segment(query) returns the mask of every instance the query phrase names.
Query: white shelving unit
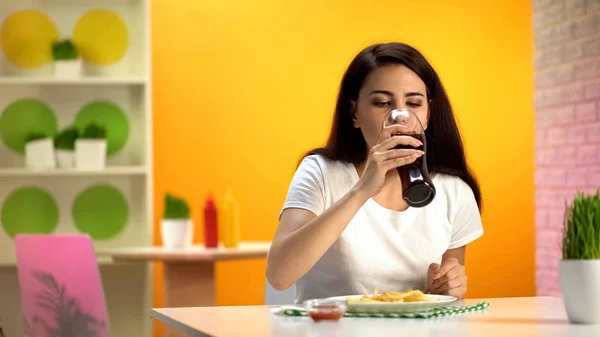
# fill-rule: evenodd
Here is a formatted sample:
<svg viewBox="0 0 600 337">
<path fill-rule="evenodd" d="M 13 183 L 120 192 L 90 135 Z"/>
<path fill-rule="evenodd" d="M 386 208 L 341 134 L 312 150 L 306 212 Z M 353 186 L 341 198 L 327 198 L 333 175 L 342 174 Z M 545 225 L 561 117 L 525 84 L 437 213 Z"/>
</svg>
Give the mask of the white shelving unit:
<svg viewBox="0 0 600 337">
<path fill-rule="evenodd" d="M 100 171 L 66 169 L 40 170 L 32 170 L 24 168 L 0 168 L 0 178 L 9 177 L 58 177 L 63 176 L 70 177 L 77 176 L 82 177 L 105 176 L 137 176 L 149 174 L 149 169 L 144 166 L 112 166 Z"/>
<path fill-rule="evenodd" d="M 126 54 L 118 63 L 100 68 L 100 75 L 70 79 L 55 78 L 47 65 L 39 67 L 25 75 L 9 60 L 0 46 L 0 118 L 7 105 L 22 99 L 33 99 L 41 101 L 51 108 L 56 118 L 58 131 L 71 124 L 81 108 L 92 101 L 101 100 L 115 103 L 125 114 L 129 122 L 129 136 L 123 148 L 117 153 L 108 157 L 106 169 L 101 171 L 81 171 L 70 169 L 31 170 L 24 167 L 24 156 L 11 150 L 0 139 L 0 211 L 7 197 L 16 190 L 25 187 L 40 187 L 54 198 L 59 210 L 59 222 L 54 233 L 79 233 L 72 216 L 72 206 L 78 195 L 91 186 L 108 185 L 120 191 L 128 204 L 128 220 L 123 230 L 113 237 L 94 241 L 96 249 L 106 249 L 153 245 L 153 143 L 149 0 L 20 0 L 16 1 L 0 1 L 0 25 L 10 16 L 22 10 L 38 10 L 46 14 L 56 25 L 61 38 L 70 37 L 78 20 L 90 10 L 106 9 L 118 14 L 127 25 L 129 42 Z M 99 258 L 99 262 L 110 318 L 111 337 L 153 336 L 153 331 L 149 311 L 152 305 L 152 272 L 150 264 L 131 264 L 115 263 Z M 21 336 L 23 331 L 13 238 L 0 227 L 0 322 L 7 337 Z"/>
<path fill-rule="evenodd" d="M 143 77 L 112 77 L 108 78 L 96 77 L 73 79 L 58 79 L 50 77 L 18 77 L 14 78 L 8 77 L 0 77 L 0 86 L 10 85 L 9 86 L 29 85 L 27 86 L 36 85 L 46 85 L 69 86 L 79 86 L 83 85 L 94 86 L 144 86 L 148 83 L 148 79 Z"/>
</svg>

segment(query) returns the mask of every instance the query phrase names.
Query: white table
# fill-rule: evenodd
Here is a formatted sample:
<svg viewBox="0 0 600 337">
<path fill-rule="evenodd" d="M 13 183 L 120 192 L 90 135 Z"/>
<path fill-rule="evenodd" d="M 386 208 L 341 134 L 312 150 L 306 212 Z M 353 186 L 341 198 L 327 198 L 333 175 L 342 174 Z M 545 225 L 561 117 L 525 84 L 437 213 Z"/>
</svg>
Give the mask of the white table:
<svg viewBox="0 0 600 337">
<path fill-rule="evenodd" d="M 122 248 L 118 249 L 98 250 L 97 255 L 101 257 L 109 257 L 118 262 L 162 262 L 164 266 L 165 296 L 166 307 L 209 306 L 215 305 L 215 263 L 221 261 L 242 260 L 260 258 L 266 258 L 271 242 L 241 242 L 238 248 L 226 248 L 222 246 L 217 248 L 207 249 L 202 245 L 198 245 L 185 249 L 170 249 L 158 246 Z"/>
<path fill-rule="evenodd" d="M 460 302 L 467 305 L 483 301 L 490 303 L 490 307 L 484 312 L 474 313 L 453 317 L 427 320 L 378 318 L 346 318 L 334 323 L 314 323 L 310 318 L 300 317 L 277 317 L 270 314 L 268 306 L 214 307 L 178 308 L 152 309 L 152 317 L 193 337 L 206 336 L 231 337 L 236 336 L 252 337 L 265 336 L 279 337 L 304 336 L 332 337 L 373 336 L 441 336 L 445 337 L 472 336 L 499 337 L 547 336 L 556 337 L 585 337 L 600 336 L 600 326 L 569 325 L 561 299 L 548 297 L 525 298 L 473 299 Z"/>
<path fill-rule="evenodd" d="M 202 244 L 185 249 L 168 249 L 160 246 L 138 247 L 98 250 L 96 254 L 100 257 L 109 258 L 116 262 L 163 262 L 165 305 L 167 307 L 214 306 L 216 301 L 215 264 L 220 261 L 243 260 L 261 258 L 266 258 L 271 242 L 243 242 L 236 248 L 226 248 L 222 246 L 216 248 L 206 249 Z M 181 336 L 178 332 L 166 329 L 166 337 Z"/>
</svg>

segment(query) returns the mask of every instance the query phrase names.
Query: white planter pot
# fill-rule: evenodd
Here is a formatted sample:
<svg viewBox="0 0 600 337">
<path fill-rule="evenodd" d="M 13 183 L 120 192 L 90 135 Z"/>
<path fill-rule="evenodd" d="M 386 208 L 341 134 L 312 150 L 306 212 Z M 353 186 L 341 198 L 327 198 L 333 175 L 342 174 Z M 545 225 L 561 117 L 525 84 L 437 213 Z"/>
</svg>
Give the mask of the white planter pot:
<svg viewBox="0 0 600 337">
<path fill-rule="evenodd" d="M 74 167 L 75 165 L 75 152 L 71 150 L 55 149 L 56 153 L 57 165 L 60 168 L 65 168 L 69 169 Z"/>
<path fill-rule="evenodd" d="M 82 139 L 77 139 L 75 145 L 75 167 L 79 170 L 102 170 L 106 167 L 107 145 L 106 140 Z"/>
<path fill-rule="evenodd" d="M 592 324 L 600 324 L 600 260 L 561 260 L 559 263 L 559 272 L 561 289 L 566 312 L 571 323 Z"/>
<path fill-rule="evenodd" d="M 26 145 L 26 167 L 33 169 L 40 169 L 55 168 L 56 165 L 53 140 L 50 138 L 46 138 L 28 142 Z"/>
<path fill-rule="evenodd" d="M 163 219 L 161 222 L 161 235 L 164 247 L 167 248 L 180 249 L 187 248 L 192 246 L 193 238 L 193 221 L 188 219 L 189 220 L 173 220 Z"/>
<path fill-rule="evenodd" d="M 78 60 L 72 60 L 56 61 L 54 64 L 54 74 L 56 78 L 66 79 L 70 79 L 79 78 L 82 72 L 82 65 L 81 60 L 77 59 Z"/>
</svg>

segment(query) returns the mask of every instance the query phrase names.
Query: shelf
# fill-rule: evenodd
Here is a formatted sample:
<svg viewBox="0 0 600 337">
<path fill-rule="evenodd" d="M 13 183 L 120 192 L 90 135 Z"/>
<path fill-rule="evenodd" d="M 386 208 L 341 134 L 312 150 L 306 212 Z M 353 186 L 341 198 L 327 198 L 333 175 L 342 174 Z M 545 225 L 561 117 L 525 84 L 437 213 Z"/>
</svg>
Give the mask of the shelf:
<svg viewBox="0 0 600 337">
<path fill-rule="evenodd" d="M 87 171 L 71 169 L 36 170 L 24 168 L 4 168 L 0 169 L 0 177 L 14 177 L 25 176 L 29 177 L 36 176 L 116 176 L 139 175 L 144 175 L 148 173 L 146 166 L 121 166 L 119 167 L 108 167 L 101 171 Z"/>
<path fill-rule="evenodd" d="M 12 77 L 0 77 L 0 85 L 143 85 L 147 83 L 147 78 L 143 77 L 85 77 L 70 79 L 60 79 L 52 77 L 37 77 L 16 76 Z"/>
<path fill-rule="evenodd" d="M 96 40 L 102 32 L 97 26 L 114 26 L 110 36 L 97 46 L 93 44 L 93 58 L 104 65 L 96 68 L 82 62 L 81 76 L 71 79 L 54 72 L 50 62 L 33 69 L 19 69 L 0 48 L 0 116 L 9 116 L 7 144 L 0 139 L 0 211 L 2 215 L 0 230 L 0 322 L 7 336 L 24 331 L 22 315 L 13 309 L 22 305 L 17 280 L 14 233 L 50 231 L 54 234 L 90 233 L 96 251 L 150 245 L 154 240 L 154 192 L 152 159 L 154 138 L 153 125 L 153 98 L 151 94 L 152 74 L 150 20 L 150 0 L 0 0 L 0 30 L 10 37 L 33 35 L 45 30 L 43 22 L 48 21 L 62 37 L 74 37 L 77 25 L 83 40 Z M 32 126 L 44 124 L 43 133 L 60 130 L 69 125 L 87 124 L 92 120 L 118 130 L 119 136 L 103 170 L 95 171 L 57 168 L 37 170 L 26 167 L 20 143 L 18 149 L 12 140 L 32 131 Z M 153 277 L 150 266 L 144 262 L 115 261 L 111 256 L 97 256 L 96 260 L 99 266 L 109 313 L 119 320 L 110 327 L 113 336 L 153 337 L 152 322 L 147 310 L 152 306 Z M 21 59 L 31 57 L 25 46 L 9 45 Z M 32 223 L 23 221 L 19 216 L 25 212 L 40 214 Z M 39 12 L 14 15 L 11 26 L 2 24 L 9 17 L 24 9 Z M 126 124 L 115 121 L 122 112 L 127 121 L 127 130 L 121 128 Z M 106 104 L 114 104 L 118 109 L 105 109 Z M 102 49 L 103 43 L 109 43 L 111 50 Z M 124 296 L 123 289 L 133 289 Z M 16 122 L 15 112 L 22 121 Z M 127 42 L 123 51 L 123 41 Z"/>
</svg>

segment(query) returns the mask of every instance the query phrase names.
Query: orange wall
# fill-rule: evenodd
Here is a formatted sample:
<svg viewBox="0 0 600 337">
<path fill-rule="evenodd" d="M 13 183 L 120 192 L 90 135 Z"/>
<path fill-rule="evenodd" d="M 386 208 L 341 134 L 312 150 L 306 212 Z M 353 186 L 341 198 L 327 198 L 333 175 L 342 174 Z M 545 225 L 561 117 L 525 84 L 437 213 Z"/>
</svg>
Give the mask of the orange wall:
<svg viewBox="0 0 600 337">
<path fill-rule="evenodd" d="M 362 48 L 374 42 L 396 40 L 413 44 L 427 56 L 442 77 L 458 116 L 470 159 L 483 187 L 485 207 L 483 217 L 486 235 L 468 249 L 467 266 L 470 277 L 470 297 L 534 295 L 534 177 L 532 8 L 529 1 L 463 1 L 458 4 L 447 2 L 318 0 L 296 1 L 266 0 L 153 0 L 152 5 L 152 26 L 154 93 L 156 244 L 160 243 L 158 227 L 164 192 L 168 190 L 188 198 L 193 208 L 193 219 L 201 227 L 203 199 L 208 190 L 214 191 L 221 201 L 226 188 L 233 187 L 237 192 L 243 208 L 242 240 L 271 240 L 277 225 L 277 217 L 298 157 L 304 151 L 323 142 L 328 132 L 336 93 L 341 76 L 352 57 Z M 219 264 L 217 298 L 220 305 L 261 304 L 263 294 L 265 261 Z M 156 306 L 162 304 L 162 281 L 157 270 Z M 202 242 L 202 233 L 198 229 L 196 239 Z"/>
</svg>

